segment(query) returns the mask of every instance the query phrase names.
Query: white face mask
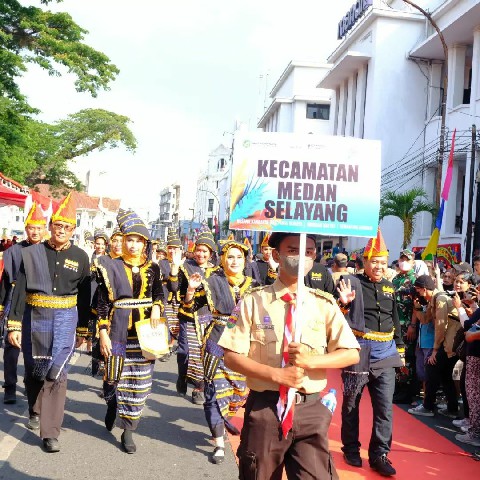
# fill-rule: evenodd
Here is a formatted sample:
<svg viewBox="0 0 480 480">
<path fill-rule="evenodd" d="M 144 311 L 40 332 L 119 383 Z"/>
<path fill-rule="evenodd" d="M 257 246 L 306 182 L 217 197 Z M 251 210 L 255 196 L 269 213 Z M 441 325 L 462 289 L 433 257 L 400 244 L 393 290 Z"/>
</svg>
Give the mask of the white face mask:
<svg viewBox="0 0 480 480">
<path fill-rule="evenodd" d="M 412 267 L 410 263 L 411 262 L 405 261 L 399 261 L 398 265 L 399 269 L 403 272 L 408 272 Z"/>
<path fill-rule="evenodd" d="M 280 255 L 281 263 L 284 270 L 289 276 L 296 277 L 298 276 L 298 269 L 300 256 L 298 255 L 294 256 Z M 304 276 L 308 274 L 313 267 L 314 259 L 309 257 L 305 258 Z"/>
</svg>

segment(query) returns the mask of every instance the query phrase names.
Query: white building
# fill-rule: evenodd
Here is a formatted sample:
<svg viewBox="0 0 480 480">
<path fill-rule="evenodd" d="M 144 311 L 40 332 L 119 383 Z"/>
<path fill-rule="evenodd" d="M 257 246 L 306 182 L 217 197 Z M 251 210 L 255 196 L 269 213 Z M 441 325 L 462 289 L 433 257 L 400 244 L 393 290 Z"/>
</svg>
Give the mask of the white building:
<svg viewBox="0 0 480 480">
<path fill-rule="evenodd" d="M 180 204 L 180 184 L 174 183 L 162 189 L 160 193 L 159 212 L 159 216 L 158 221 L 151 224 L 152 230 L 151 232 L 152 238 L 156 239 L 167 240 L 168 229 L 173 227 L 178 229 Z"/>
<path fill-rule="evenodd" d="M 286 132 L 331 134 L 330 113 L 330 105 L 332 94 L 332 90 L 316 88 L 318 83 L 328 71 L 331 66 L 313 62 L 291 61 L 277 81 L 270 93 L 271 103 L 264 113 L 257 126 L 267 132 Z"/>
<path fill-rule="evenodd" d="M 220 228 L 222 224 L 228 217 L 228 211 L 229 195 L 224 194 L 230 189 L 231 179 L 228 173 L 231 153 L 231 149 L 221 144 L 209 154 L 208 160 L 206 168 L 200 175 L 197 182 L 197 189 L 194 210 L 194 220 L 199 223 L 206 223 L 210 228 L 214 227 L 216 219 Z"/>
<path fill-rule="evenodd" d="M 345 38 L 327 60 L 334 65 L 318 86 L 335 90 L 331 119 L 332 134 L 382 140 L 382 191 L 401 191 L 415 187 L 423 187 L 433 202 L 435 169 L 440 133 L 442 78 L 446 71 L 442 46 L 437 34 L 423 15 L 400 0 L 364 0 L 356 3 L 358 10 L 341 22 L 339 32 Z M 446 114 L 447 140 L 455 127 L 458 131 L 454 176 L 441 230 L 441 243 L 463 243 L 465 238 L 465 220 L 469 194 L 466 180 L 469 164 L 467 143 L 468 129 L 475 121 L 479 92 L 480 31 L 480 0 L 472 1 L 438 0 L 422 1 L 416 1 L 430 12 L 444 34 L 449 50 L 447 110 Z M 403 229 L 401 222 L 393 217 L 386 217 L 381 226 L 393 260 L 401 248 Z M 431 232 L 432 219 L 430 214 L 422 214 L 418 220 L 412 245 L 426 245 Z M 351 238 L 347 250 L 365 246 L 365 239 Z M 348 32 L 340 31 L 344 27 L 350 28 Z M 445 160 L 443 174 L 447 170 Z M 448 158 L 449 139 L 447 145 Z"/>
</svg>

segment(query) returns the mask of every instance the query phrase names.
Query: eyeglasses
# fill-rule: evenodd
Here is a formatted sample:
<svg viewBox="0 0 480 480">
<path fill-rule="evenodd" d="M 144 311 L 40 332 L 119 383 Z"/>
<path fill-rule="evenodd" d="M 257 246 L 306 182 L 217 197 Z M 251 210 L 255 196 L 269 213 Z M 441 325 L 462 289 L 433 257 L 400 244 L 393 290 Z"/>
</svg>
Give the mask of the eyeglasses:
<svg viewBox="0 0 480 480">
<path fill-rule="evenodd" d="M 68 233 L 73 231 L 75 227 L 76 226 L 70 225 L 66 225 L 57 223 L 53 223 L 52 225 L 55 230 L 58 231 L 64 230 Z"/>
</svg>

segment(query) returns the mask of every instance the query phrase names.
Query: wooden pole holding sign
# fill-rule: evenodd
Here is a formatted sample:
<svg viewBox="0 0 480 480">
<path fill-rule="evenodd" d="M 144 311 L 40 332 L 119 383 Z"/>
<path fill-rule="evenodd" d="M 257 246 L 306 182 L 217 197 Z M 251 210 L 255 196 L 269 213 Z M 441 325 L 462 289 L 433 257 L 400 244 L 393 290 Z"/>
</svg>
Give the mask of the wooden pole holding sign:
<svg viewBox="0 0 480 480">
<path fill-rule="evenodd" d="M 300 342 L 304 320 L 303 311 L 303 302 L 305 294 L 304 274 L 305 264 L 306 240 L 306 233 L 300 233 L 299 258 L 296 303 L 294 318 L 294 342 Z"/>
</svg>

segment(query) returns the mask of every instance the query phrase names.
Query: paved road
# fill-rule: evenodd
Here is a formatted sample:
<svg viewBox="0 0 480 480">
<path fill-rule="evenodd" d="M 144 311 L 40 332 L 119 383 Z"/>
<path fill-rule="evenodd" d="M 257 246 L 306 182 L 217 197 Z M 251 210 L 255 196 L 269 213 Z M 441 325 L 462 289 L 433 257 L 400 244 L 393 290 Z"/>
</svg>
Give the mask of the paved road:
<svg viewBox="0 0 480 480">
<path fill-rule="evenodd" d="M 204 417 L 202 406 L 195 406 L 175 393 L 176 361 L 174 356 L 168 363 L 156 363 L 152 393 L 147 402 L 147 406 L 135 437 L 137 448 L 136 455 L 128 455 L 122 451 L 119 440 L 121 432 L 117 427 L 110 433 L 104 428 L 105 403 L 99 396 L 101 381 L 100 377 L 92 378 L 87 371 L 91 357 L 76 353 L 69 375 L 67 403 L 62 433 L 60 437 L 61 451 L 55 455 L 43 452 L 38 434 L 26 429 L 26 399 L 23 393 L 23 379 L 20 379 L 17 405 L 0 405 L 4 412 L 0 416 L 0 480 L 44 479 L 55 480 L 138 478 L 144 480 L 177 480 L 196 479 L 231 480 L 238 478 L 237 467 L 231 450 L 226 448 L 226 461 L 220 466 L 209 463 L 208 457 L 213 448 L 209 442 L 210 435 Z M 1 377 L 3 381 L 3 363 L 0 359 Z M 3 358 L 3 349 L 0 354 Z"/>
</svg>

